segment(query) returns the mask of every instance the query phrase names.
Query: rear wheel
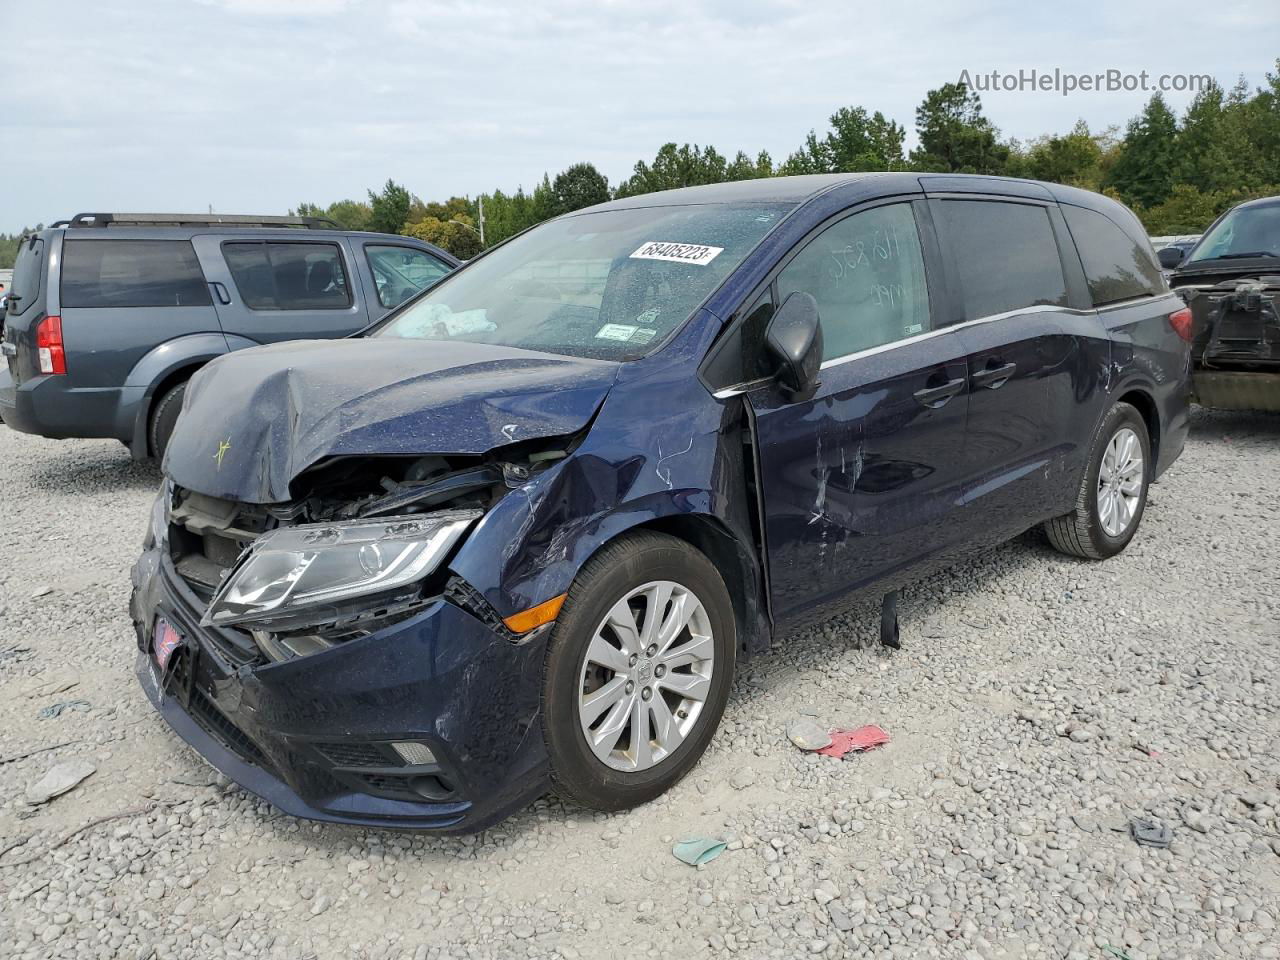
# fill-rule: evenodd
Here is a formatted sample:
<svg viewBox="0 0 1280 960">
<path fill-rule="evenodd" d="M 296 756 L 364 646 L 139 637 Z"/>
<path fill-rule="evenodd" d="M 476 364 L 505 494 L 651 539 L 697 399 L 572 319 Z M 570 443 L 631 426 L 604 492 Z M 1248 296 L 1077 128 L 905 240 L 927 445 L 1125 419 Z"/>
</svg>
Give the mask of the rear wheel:
<svg viewBox="0 0 1280 960">
<path fill-rule="evenodd" d="M 549 645 L 544 682 L 544 734 L 550 756 L 553 781 L 561 794 L 587 806 L 607 810 L 631 807 L 655 798 L 676 783 L 694 766 L 714 734 L 727 700 L 735 664 L 736 639 L 731 602 L 723 581 L 706 557 L 683 541 L 661 534 L 641 533 L 611 543 L 585 565 L 571 589 Z"/>
<path fill-rule="evenodd" d="M 183 382 L 167 390 L 155 404 L 151 413 L 148 433 L 149 449 L 154 458 L 161 461 L 180 412 L 187 384 Z"/>
<path fill-rule="evenodd" d="M 1044 524 L 1051 545 L 1061 552 L 1090 559 L 1103 559 L 1122 552 L 1135 535 L 1144 512 L 1152 465 L 1149 434 L 1144 420 L 1134 407 L 1126 403 L 1116 403 L 1108 412 L 1096 437 L 1074 511 Z"/>
</svg>

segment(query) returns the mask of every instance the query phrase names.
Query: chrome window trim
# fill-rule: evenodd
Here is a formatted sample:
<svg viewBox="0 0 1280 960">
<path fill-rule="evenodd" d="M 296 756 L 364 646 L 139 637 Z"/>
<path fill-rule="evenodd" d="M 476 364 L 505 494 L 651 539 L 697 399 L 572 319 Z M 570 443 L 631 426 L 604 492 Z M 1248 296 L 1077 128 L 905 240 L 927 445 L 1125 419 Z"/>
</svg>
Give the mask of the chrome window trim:
<svg viewBox="0 0 1280 960">
<path fill-rule="evenodd" d="M 1159 295 L 1145 295 L 1094 308 L 1083 309 L 1049 304 L 1035 305 L 972 319 L 934 329 L 906 338 L 893 341 L 823 361 L 820 366 L 822 370 L 912 344 L 955 331 L 1005 319 L 1034 313 L 1049 312 L 1067 313 L 1079 316 L 1087 316 L 1144 303 L 1156 303 L 1167 298 L 1180 299 L 1172 290 Z M 712 394 L 717 399 L 729 399 L 771 382 L 773 378 L 758 378 L 748 382 L 719 390 Z"/>
</svg>

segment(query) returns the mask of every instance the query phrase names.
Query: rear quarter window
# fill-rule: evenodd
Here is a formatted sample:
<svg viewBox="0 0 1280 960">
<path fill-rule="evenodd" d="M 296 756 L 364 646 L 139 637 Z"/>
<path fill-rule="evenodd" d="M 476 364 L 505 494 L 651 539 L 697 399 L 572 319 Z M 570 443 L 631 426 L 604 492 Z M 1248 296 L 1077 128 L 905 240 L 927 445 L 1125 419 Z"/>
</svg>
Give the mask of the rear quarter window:
<svg viewBox="0 0 1280 960">
<path fill-rule="evenodd" d="M 1163 280 L 1159 265 L 1145 245 L 1138 243 L 1106 216 L 1095 211 L 1063 204 L 1061 208 L 1082 262 L 1093 303 L 1097 306 L 1138 297 L 1156 295 L 1163 291 Z"/>
<path fill-rule="evenodd" d="M 38 299 L 41 287 L 41 278 L 45 264 L 45 243 L 43 239 L 31 238 L 23 241 L 19 246 L 9 293 L 9 311 L 15 314 L 21 314 L 31 307 Z"/>
<path fill-rule="evenodd" d="M 1058 249 L 1047 210 L 1039 205 L 999 201 L 942 200 L 940 204 L 942 233 L 957 266 L 965 298 L 967 318 L 973 319 L 1014 311 L 1037 305 L 1065 306 L 1067 302 L 1066 282 Z"/>
<path fill-rule="evenodd" d="M 60 294 L 62 308 L 117 307 L 175 307 L 211 305 L 210 293 L 191 243 L 185 240 L 113 240 L 65 239 L 63 245 Z"/>
</svg>

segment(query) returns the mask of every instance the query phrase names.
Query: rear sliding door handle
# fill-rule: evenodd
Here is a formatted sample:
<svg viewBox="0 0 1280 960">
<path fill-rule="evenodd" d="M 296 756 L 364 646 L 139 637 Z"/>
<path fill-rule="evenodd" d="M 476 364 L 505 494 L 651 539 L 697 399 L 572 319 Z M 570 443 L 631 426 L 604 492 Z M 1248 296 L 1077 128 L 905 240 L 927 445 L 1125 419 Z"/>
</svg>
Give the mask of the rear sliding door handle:
<svg viewBox="0 0 1280 960">
<path fill-rule="evenodd" d="M 914 392 L 915 399 L 924 406 L 931 408 L 938 408 L 944 405 L 954 396 L 963 390 L 966 382 L 965 378 L 961 377 L 949 381 L 941 386 L 929 387 Z"/>
<path fill-rule="evenodd" d="M 1016 363 L 1009 362 L 1002 365 L 988 368 L 973 374 L 972 378 L 975 385 L 991 389 L 997 389 L 1005 384 L 1011 377 L 1016 370 Z"/>
<path fill-rule="evenodd" d="M 224 284 L 215 280 L 209 284 L 215 295 L 219 303 L 223 305 L 228 305 L 232 302 Z"/>
</svg>

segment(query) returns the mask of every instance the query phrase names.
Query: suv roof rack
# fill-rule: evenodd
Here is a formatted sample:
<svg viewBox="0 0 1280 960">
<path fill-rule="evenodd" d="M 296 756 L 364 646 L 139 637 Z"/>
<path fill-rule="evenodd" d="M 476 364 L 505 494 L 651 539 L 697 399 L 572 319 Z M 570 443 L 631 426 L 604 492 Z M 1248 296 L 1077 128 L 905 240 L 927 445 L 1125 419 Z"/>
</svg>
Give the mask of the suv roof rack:
<svg viewBox="0 0 1280 960">
<path fill-rule="evenodd" d="M 325 217 L 194 214 L 104 213 L 80 213 L 66 221 L 57 222 L 73 228 L 85 227 L 138 226 L 215 226 L 222 225 L 240 227 L 289 227 L 307 229 L 342 229 L 335 221 Z"/>
</svg>

